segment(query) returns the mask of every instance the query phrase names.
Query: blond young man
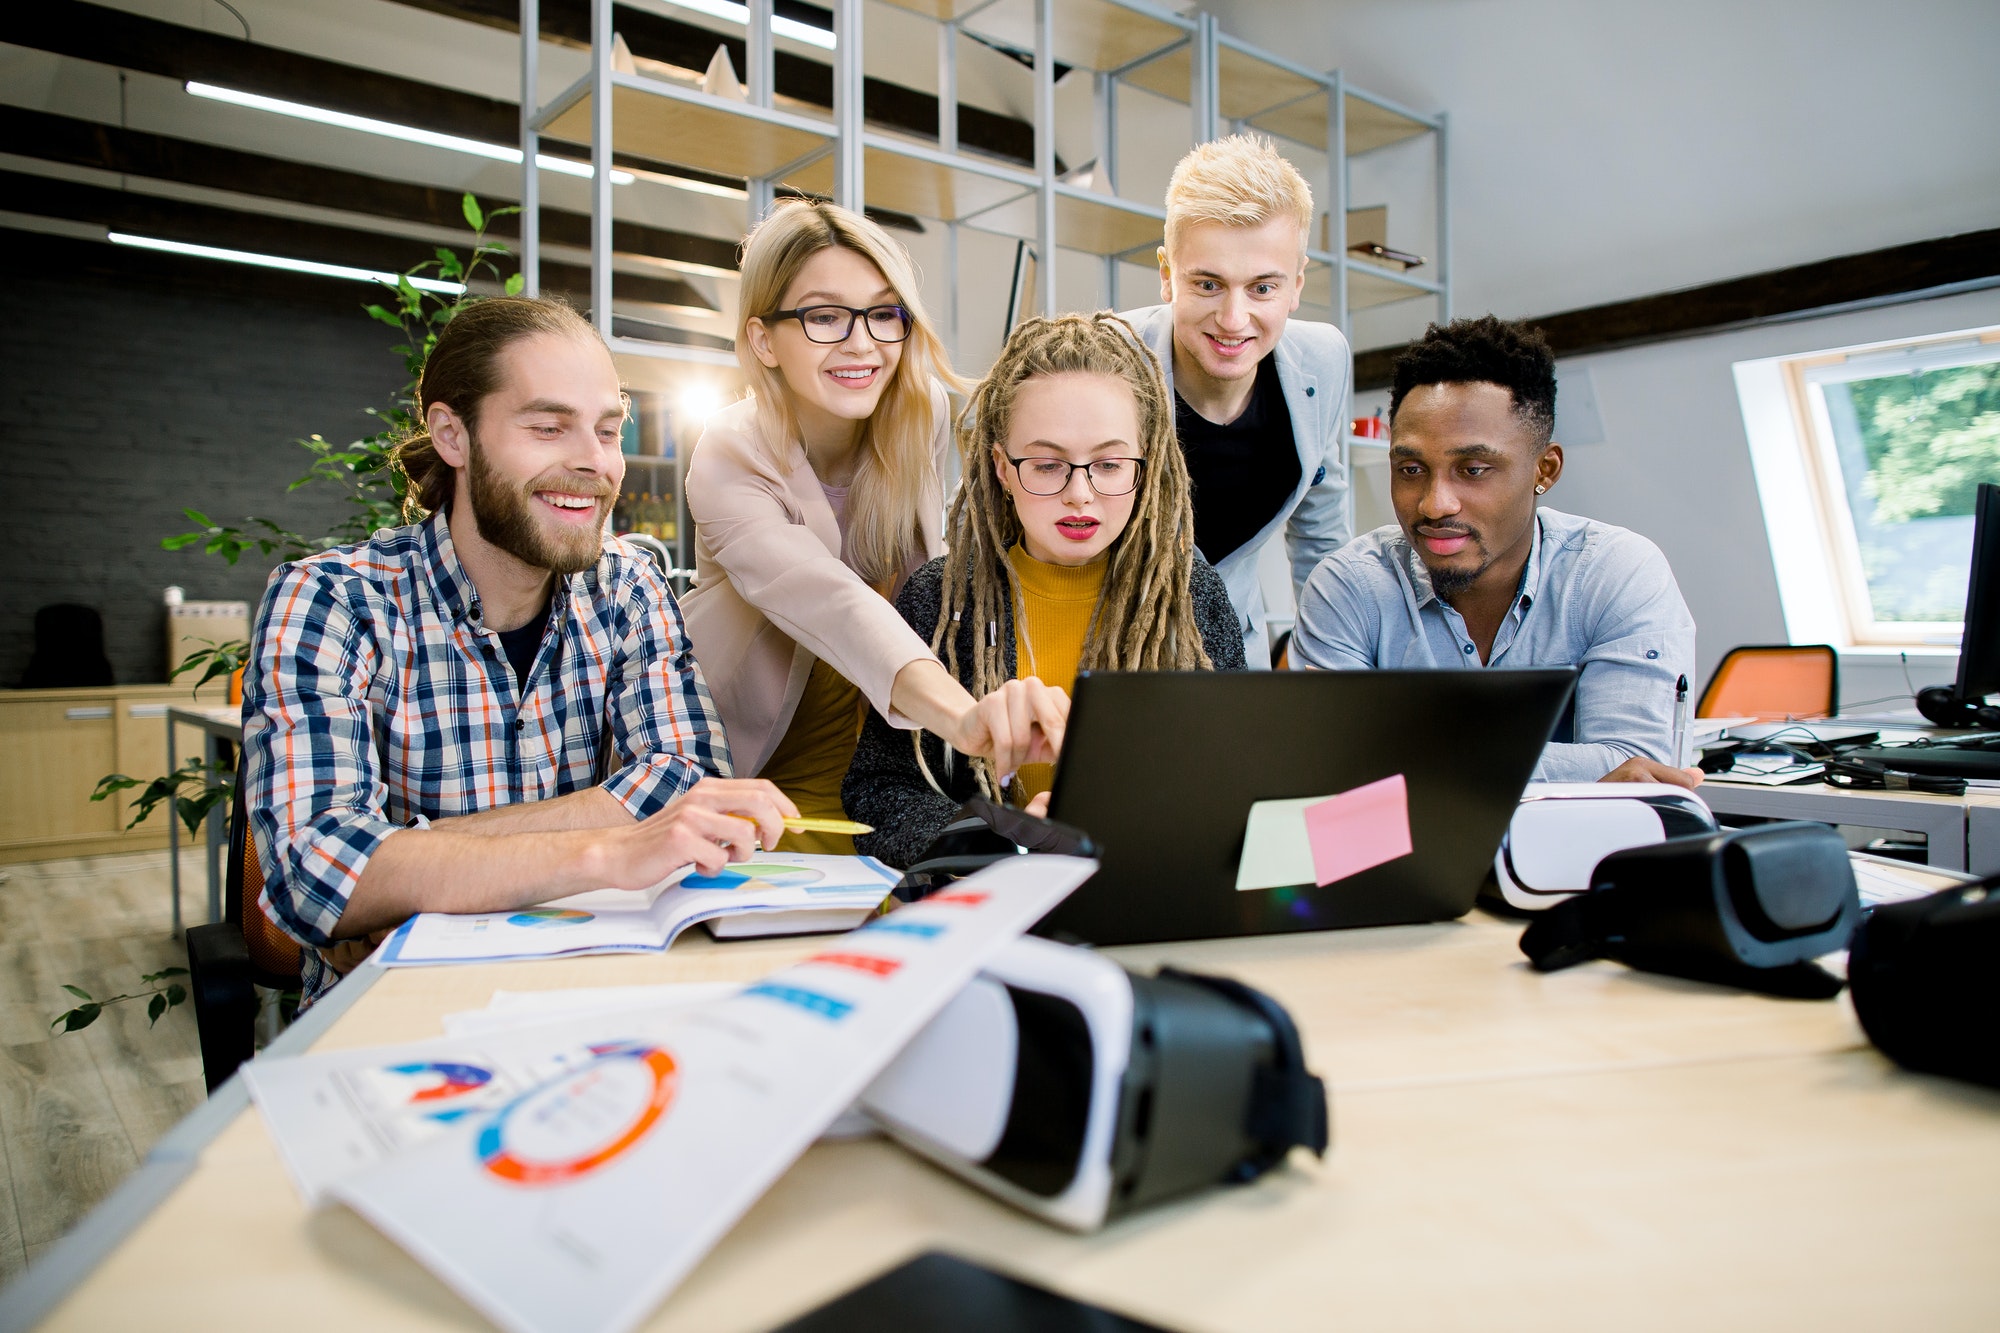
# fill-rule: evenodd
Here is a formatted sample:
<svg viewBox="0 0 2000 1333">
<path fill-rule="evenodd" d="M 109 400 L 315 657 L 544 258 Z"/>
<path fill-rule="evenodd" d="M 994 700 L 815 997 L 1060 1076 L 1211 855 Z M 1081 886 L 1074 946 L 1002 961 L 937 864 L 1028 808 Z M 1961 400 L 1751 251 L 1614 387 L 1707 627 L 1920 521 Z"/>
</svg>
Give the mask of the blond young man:
<svg viewBox="0 0 2000 1333">
<path fill-rule="evenodd" d="M 1351 536 L 1347 476 L 1340 449 L 1351 363 L 1345 338 L 1331 325 L 1290 320 L 1301 298 L 1313 204 L 1309 185 L 1266 139 L 1238 134 L 1197 146 L 1178 165 L 1167 190 L 1165 244 L 1159 251 L 1162 303 L 1124 314 L 1159 358 L 1174 396 L 1176 430 L 1193 484 L 1196 544 L 1227 585 L 1243 635 L 1246 660 L 1253 668 L 1270 666 L 1265 609 L 1258 574 L 1259 553 L 1283 529 L 1296 594 L 1318 562 Z"/>
</svg>

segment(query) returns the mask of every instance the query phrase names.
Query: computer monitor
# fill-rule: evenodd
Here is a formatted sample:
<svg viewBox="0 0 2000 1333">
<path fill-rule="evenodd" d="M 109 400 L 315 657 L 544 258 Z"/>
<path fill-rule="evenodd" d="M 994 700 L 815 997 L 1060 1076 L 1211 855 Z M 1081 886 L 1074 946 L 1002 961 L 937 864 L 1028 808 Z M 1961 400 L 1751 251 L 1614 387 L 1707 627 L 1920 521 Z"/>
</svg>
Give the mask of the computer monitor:
<svg viewBox="0 0 2000 1333">
<path fill-rule="evenodd" d="M 1975 501 L 1975 528 L 1955 694 L 1959 703 L 1978 704 L 1984 696 L 2000 692 L 2000 484 L 1981 483 Z"/>
</svg>

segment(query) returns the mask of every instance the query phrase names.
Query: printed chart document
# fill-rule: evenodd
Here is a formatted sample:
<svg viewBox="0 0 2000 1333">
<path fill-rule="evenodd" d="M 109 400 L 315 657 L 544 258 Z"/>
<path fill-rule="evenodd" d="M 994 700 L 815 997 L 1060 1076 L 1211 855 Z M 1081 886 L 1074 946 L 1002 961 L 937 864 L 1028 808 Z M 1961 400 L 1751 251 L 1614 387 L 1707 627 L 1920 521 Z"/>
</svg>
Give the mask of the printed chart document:
<svg viewBox="0 0 2000 1333">
<path fill-rule="evenodd" d="M 1013 857 L 828 944 L 827 950 L 727 997 L 649 1018 L 599 1015 L 588 1055 L 485 1113 L 452 1121 L 433 1137 L 334 1184 L 329 1192 L 394 1239 L 495 1322 L 519 1333 L 621 1333 L 635 1326 L 982 966 L 1093 873 L 1096 862 L 1068 857 Z"/>
<path fill-rule="evenodd" d="M 691 924 L 723 918 L 767 916 L 776 924 L 795 914 L 808 915 L 821 929 L 851 928 L 867 918 L 895 884 L 898 875 L 874 858 L 772 853 L 729 866 L 712 877 L 686 871 L 644 891 L 598 890 L 515 911 L 466 914 L 421 913 L 396 930 L 372 956 L 384 967 L 499 961 L 603 953 L 663 951 Z"/>
<path fill-rule="evenodd" d="M 317 1204 L 338 1181 L 439 1136 L 456 1123 L 496 1111 L 527 1090 L 596 1059 L 594 1046 L 607 1028 L 601 1010 L 585 1015 L 546 1018 L 526 1024 L 517 1020 L 504 1032 L 484 1031 L 398 1046 L 367 1048 L 287 1058 L 259 1058 L 241 1066 L 246 1082 L 287 1168 L 307 1204 Z M 663 1004 L 643 1013 L 618 1012 L 637 1031 L 673 1009 Z"/>
</svg>

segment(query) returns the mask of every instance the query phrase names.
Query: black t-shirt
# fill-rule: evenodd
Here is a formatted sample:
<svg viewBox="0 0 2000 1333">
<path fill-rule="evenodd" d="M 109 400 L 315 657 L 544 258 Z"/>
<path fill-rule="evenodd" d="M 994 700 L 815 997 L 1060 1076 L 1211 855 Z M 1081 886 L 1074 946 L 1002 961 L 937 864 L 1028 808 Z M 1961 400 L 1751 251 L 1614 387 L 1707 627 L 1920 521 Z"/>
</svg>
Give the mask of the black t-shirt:
<svg viewBox="0 0 2000 1333">
<path fill-rule="evenodd" d="M 541 612 L 516 629 L 498 632 L 504 652 L 517 679 L 517 686 L 523 687 L 537 657 L 548 623 L 548 607 L 546 603 Z"/>
<path fill-rule="evenodd" d="M 1260 361 L 1250 399 L 1240 417 L 1224 426 L 1209 422 L 1175 394 L 1176 428 L 1192 483 L 1196 546 L 1213 566 L 1253 539 L 1274 518 L 1296 487 L 1302 471 L 1273 353 Z"/>
</svg>

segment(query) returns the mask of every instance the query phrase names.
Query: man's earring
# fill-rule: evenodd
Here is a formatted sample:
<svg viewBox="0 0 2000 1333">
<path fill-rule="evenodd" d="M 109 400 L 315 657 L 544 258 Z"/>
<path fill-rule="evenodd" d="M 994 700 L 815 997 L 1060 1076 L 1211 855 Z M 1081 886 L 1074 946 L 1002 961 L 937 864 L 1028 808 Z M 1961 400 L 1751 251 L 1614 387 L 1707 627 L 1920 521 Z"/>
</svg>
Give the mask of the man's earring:
<svg viewBox="0 0 2000 1333">
<path fill-rule="evenodd" d="M 1535 494 L 1540 495 L 1545 493 L 1548 488 L 1546 485 L 1537 485 L 1535 488 Z"/>
</svg>

